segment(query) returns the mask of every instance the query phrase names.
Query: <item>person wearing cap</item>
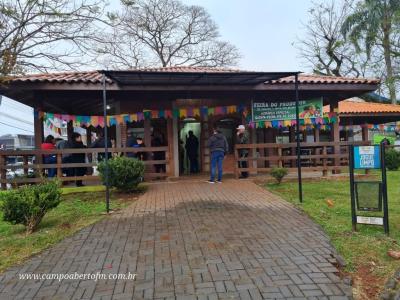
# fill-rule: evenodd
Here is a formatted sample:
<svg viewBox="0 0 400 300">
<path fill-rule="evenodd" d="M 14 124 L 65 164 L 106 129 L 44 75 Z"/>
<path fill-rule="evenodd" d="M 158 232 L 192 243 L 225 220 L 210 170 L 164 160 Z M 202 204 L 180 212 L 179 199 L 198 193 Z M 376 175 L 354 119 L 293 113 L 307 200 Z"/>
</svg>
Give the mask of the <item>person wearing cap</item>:
<svg viewBox="0 0 400 300">
<path fill-rule="evenodd" d="M 218 168 L 218 183 L 222 183 L 222 176 L 223 170 L 222 165 L 225 154 L 227 153 L 229 149 L 227 140 L 225 136 L 218 129 L 214 129 L 213 134 L 209 139 L 207 144 L 208 148 L 209 146 L 211 157 L 210 180 L 206 182 L 214 183 L 216 172 L 215 168 Z"/>
<path fill-rule="evenodd" d="M 244 125 L 239 125 L 237 128 L 237 132 L 236 143 L 239 144 L 248 144 L 249 142 L 249 136 Z M 245 149 L 241 148 L 243 149 L 239 149 L 239 157 L 242 158 L 246 158 L 249 153 L 249 149 Z M 246 168 L 249 166 L 248 165 L 247 161 L 239 161 L 239 168 Z M 238 178 L 247 178 L 249 173 L 247 172 L 249 171 L 244 171 L 240 173 L 242 175 Z"/>
</svg>

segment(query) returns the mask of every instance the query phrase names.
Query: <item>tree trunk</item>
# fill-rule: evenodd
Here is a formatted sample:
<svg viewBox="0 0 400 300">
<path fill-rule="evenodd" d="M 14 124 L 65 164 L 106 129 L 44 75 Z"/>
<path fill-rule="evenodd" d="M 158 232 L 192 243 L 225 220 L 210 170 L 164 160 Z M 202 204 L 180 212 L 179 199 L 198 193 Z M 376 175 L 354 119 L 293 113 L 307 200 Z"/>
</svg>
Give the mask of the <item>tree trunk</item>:
<svg viewBox="0 0 400 300">
<path fill-rule="evenodd" d="M 393 69 L 391 55 L 390 34 L 390 26 L 384 26 L 383 31 L 384 36 L 383 37 L 383 41 L 384 55 L 386 70 L 387 76 L 386 81 L 389 91 L 389 95 L 392 102 L 392 104 L 396 104 L 397 100 L 396 98 L 396 94 L 395 79 L 393 73 Z"/>
</svg>

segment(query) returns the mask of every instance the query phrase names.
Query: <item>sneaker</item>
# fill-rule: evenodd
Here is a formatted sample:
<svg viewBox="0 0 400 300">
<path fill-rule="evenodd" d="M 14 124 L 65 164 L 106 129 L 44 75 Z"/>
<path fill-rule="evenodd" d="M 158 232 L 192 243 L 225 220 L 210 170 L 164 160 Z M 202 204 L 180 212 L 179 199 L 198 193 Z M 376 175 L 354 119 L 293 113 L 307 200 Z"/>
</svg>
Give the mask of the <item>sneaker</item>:
<svg viewBox="0 0 400 300">
<path fill-rule="evenodd" d="M 217 183 L 221 184 L 223 182 L 221 181 L 217 181 Z"/>
<path fill-rule="evenodd" d="M 205 182 L 213 184 L 216 182 L 209 180 Z"/>
</svg>

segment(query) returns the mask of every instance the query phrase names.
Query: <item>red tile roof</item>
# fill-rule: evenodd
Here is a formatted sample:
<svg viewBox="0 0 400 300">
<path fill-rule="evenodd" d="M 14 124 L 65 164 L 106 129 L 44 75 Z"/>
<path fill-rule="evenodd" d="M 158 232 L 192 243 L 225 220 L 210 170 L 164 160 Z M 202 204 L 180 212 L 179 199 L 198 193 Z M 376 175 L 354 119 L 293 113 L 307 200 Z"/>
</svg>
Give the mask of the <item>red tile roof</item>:
<svg viewBox="0 0 400 300">
<path fill-rule="evenodd" d="M 363 114 L 386 113 L 393 113 L 400 114 L 400 105 L 390 104 L 386 104 L 370 102 L 366 102 L 356 101 L 352 99 L 349 99 L 339 102 L 338 111 L 340 115 L 352 115 Z M 324 112 L 329 112 L 329 106 L 324 106 Z"/>
<path fill-rule="evenodd" d="M 36 83 L 34 82 L 49 83 L 86 83 L 97 84 L 102 82 L 102 74 L 97 71 L 84 71 L 80 72 L 69 72 L 51 73 L 35 74 L 31 74 L 15 77 L 11 82 L 29 82 Z M 107 81 L 110 83 L 113 81 L 109 80 Z"/>
<path fill-rule="evenodd" d="M 99 71 L 82 71 L 80 72 L 66 72 L 56 73 L 32 74 L 15 77 L 11 82 L 29 82 L 36 83 L 34 82 L 51 83 L 76 83 L 97 84 L 101 83 L 102 75 Z M 377 85 L 380 81 L 377 79 L 351 78 L 313 75 L 299 74 L 299 82 L 302 84 L 372 84 Z M 185 72 L 192 73 L 228 73 L 226 72 L 239 73 L 244 70 L 222 68 L 200 67 L 175 66 L 173 67 L 145 68 L 133 70 L 135 71 L 146 72 L 168 72 L 181 73 Z M 283 78 L 278 80 L 274 80 L 271 84 L 290 84 L 294 83 L 294 76 Z M 112 84 L 112 80 L 108 79 L 107 81 Z"/>
</svg>

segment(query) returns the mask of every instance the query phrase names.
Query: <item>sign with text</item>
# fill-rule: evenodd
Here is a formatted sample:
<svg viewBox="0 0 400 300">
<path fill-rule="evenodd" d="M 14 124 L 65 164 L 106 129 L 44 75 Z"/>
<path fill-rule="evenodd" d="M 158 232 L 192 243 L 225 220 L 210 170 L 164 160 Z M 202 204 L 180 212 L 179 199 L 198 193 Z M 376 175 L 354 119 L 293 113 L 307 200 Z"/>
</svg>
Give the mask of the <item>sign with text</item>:
<svg viewBox="0 0 400 300">
<path fill-rule="evenodd" d="M 379 225 L 381 225 L 381 227 L 384 223 L 384 221 L 382 217 L 371 217 L 361 216 L 357 216 L 357 223 L 362 224 Z"/>
<path fill-rule="evenodd" d="M 252 101 L 252 116 L 253 122 L 263 121 L 296 120 L 296 101 Z M 323 105 L 322 98 L 314 98 L 316 99 L 302 100 L 299 101 L 299 119 L 310 118 L 317 118 L 323 116 Z"/>
<path fill-rule="evenodd" d="M 380 167 L 380 149 L 378 145 L 374 145 L 376 146 L 355 146 L 354 149 L 354 168 L 357 169 L 379 169 Z"/>
</svg>

